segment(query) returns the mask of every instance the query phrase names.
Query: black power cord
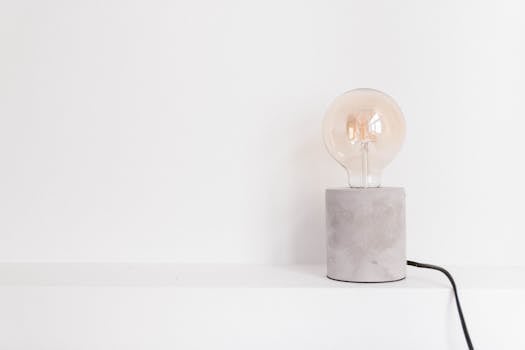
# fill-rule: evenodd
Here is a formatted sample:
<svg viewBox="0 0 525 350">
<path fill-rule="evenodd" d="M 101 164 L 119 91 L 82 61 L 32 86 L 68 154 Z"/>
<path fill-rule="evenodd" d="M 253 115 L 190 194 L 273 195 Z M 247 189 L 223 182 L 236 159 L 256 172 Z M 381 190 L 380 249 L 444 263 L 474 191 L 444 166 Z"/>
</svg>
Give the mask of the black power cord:
<svg viewBox="0 0 525 350">
<path fill-rule="evenodd" d="M 460 302 L 457 291 L 456 285 L 454 280 L 452 276 L 448 271 L 443 268 L 439 266 L 411 261 L 407 261 L 407 265 L 414 266 L 419 268 L 423 268 L 436 270 L 441 272 L 446 275 L 452 286 L 455 297 L 456 304 L 463 331 L 465 339 L 467 343 L 469 350 L 474 350 L 474 349 L 467 327 L 464 317 Z"/>
</svg>

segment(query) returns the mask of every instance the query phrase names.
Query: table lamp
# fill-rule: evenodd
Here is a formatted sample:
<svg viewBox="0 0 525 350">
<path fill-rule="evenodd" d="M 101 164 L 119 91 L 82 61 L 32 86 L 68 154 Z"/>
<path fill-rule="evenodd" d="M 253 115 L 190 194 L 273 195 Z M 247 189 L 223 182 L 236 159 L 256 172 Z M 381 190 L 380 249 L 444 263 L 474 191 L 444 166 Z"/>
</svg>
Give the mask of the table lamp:
<svg viewBox="0 0 525 350">
<path fill-rule="evenodd" d="M 327 266 L 327 276 L 332 279 L 351 282 L 386 282 L 404 279 L 406 274 L 405 192 L 401 187 L 381 187 L 381 173 L 385 166 L 393 159 L 400 149 L 405 136 L 405 122 L 402 112 L 393 98 L 378 90 L 361 88 L 349 91 L 338 97 L 330 106 L 324 119 L 323 128 L 324 140 L 327 150 L 334 159 L 347 170 L 348 186 L 341 188 L 331 188 L 326 190 Z"/>
</svg>

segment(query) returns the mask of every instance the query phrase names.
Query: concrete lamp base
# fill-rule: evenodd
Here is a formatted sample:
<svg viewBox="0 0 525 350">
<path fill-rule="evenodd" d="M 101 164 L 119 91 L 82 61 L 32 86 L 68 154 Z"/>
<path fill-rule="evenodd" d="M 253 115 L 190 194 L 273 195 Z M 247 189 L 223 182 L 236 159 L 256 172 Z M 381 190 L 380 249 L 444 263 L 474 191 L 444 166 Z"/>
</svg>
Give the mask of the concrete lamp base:
<svg viewBox="0 0 525 350">
<path fill-rule="evenodd" d="M 327 277 L 336 280 L 350 282 L 388 282 L 404 279 L 406 275 L 406 240 L 405 217 L 405 193 L 403 188 L 387 187 L 376 188 L 352 188 L 326 189 L 327 264 Z"/>
</svg>

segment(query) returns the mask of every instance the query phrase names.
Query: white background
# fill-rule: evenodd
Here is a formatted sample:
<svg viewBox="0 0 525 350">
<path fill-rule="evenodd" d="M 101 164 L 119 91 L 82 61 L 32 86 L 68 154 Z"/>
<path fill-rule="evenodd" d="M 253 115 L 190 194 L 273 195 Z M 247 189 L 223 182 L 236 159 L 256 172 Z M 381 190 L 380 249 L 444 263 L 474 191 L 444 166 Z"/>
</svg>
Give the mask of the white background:
<svg viewBox="0 0 525 350">
<path fill-rule="evenodd" d="M 524 168 L 525 27 L 523 2 L 517 1 L 179 1 L 141 0 L 70 1 L 0 0 L 0 261 L 140 261 L 284 263 L 324 261 L 324 188 L 345 184 L 345 173 L 325 152 L 321 137 L 321 122 L 326 107 L 338 94 L 355 87 L 373 87 L 387 92 L 399 102 L 407 119 L 407 139 L 401 153 L 384 172 L 383 184 L 407 187 L 408 253 L 411 258 L 442 264 L 525 265 Z"/>
</svg>

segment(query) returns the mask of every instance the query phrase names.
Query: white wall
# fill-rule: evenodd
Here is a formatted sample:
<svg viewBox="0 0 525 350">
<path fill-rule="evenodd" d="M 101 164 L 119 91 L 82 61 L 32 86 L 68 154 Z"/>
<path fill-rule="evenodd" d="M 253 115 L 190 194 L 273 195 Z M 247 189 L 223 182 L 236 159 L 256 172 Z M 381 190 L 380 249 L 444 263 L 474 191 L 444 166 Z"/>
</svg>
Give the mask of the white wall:
<svg viewBox="0 0 525 350">
<path fill-rule="evenodd" d="M 395 97 L 407 115 L 407 140 L 401 153 L 384 174 L 384 185 L 404 185 L 408 193 L 409 257 L 445 264 L 525 264 L 524 162 L 525 24 L 523 3 L 500 1 L 211 1 L 125 0 L 73 1 L 2 0 L 0 10 L 0 261 L 29 260 L 320 262 L 324 260 L 324 188 L 345 184 L 345 174 L 323 149 L 319 127 L 326 107 L 339 94 L 354 87 L 374 87 Z"/>
</svg>

